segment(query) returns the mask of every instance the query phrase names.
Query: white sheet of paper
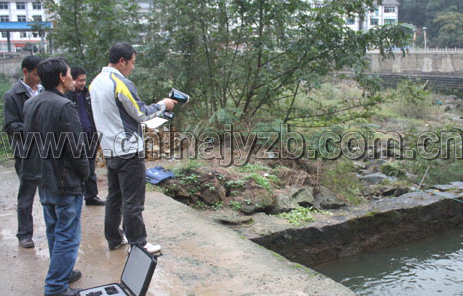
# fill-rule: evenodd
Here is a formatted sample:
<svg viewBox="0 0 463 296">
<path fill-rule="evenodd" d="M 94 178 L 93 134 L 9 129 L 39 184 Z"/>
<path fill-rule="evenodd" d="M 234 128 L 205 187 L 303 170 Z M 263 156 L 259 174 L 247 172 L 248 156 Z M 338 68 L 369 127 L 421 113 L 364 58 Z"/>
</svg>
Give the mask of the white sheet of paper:
<svg viewBox="0 0 463 296">
<path fill-rule="evenodd" d="M 154 129 L 160 126 L 168 120 L 163 118 L 157 117 L 154 118 L 147 121 L 142 122 L 144 125 L 145 123 L 148 128 Z"/>
</svg>

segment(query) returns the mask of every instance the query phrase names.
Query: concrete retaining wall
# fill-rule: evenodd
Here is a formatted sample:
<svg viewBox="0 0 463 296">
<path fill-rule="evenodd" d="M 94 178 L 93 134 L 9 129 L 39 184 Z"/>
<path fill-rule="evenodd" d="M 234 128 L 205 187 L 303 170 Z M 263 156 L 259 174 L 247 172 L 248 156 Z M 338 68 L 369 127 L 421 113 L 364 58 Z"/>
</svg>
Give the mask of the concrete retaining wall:
<svg viewBox="0 0 463 296">
<path fill-rule="evenodd" d="M 16 58 L 6 59 L 0 59 L 0 73 L 1 73 L 12 76 L 20 72 L 21 68 L 20 66 L 22 61 L 22 57 L 14 57 Z"/>
<path fill-rule="evenodd" d="M 370 67 L 370 71 L 374 73 L 391 74 L 427 75 L 436 76 L 440 76 L 463 77 L 463 52 L 414 52 L 406 54 L 404 57 L 401 53 L 394 54 L 394 59 L 389 59 L 383 60 L 379 53 L 371 53 L 367 55 L 371 62 Z"/>
</svg>

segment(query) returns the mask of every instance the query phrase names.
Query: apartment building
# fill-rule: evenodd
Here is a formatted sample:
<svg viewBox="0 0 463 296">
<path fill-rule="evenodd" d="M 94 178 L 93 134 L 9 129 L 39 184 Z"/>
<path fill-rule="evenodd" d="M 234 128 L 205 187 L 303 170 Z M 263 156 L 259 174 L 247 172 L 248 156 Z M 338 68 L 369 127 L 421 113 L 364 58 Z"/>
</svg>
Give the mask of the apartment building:
<svg viewBox="0 0 463 296">
<path fill-rule="evenodd" d="M 377 5 L 375 11 L 368 11 L 366 17 L 362 19 L 358 17 L 346 19 L 347 26 L 354 30 L 359 31 L 365 31 L 375 27 L 390 24 L 398 24 L 399 12 L 399 8 L 400 4 L 398 0 L 383 0 L 381 5 Z"/>
<path fill-rule="evenodd" d="M 42 2 L 34 0 L 22 0 L 18 1 L 0 1 L 0 29 L 1 33 L 0 40 L 0 52 L 8 52 L 8 34 L 6 30 L 10 30 L 10 35 L 11 51 L 14 52 L 20 51 L 27 45 L 37 48 L 42 42 L 46 43 L 46 40 L 42 40 L 38 32 L 26 31 L 30 27 L 30 23 L 37 22 L 43 22 L 47 21 L 47 15 Z M 16 29 L 20 31 L 15 32 Z"/>
</svg>

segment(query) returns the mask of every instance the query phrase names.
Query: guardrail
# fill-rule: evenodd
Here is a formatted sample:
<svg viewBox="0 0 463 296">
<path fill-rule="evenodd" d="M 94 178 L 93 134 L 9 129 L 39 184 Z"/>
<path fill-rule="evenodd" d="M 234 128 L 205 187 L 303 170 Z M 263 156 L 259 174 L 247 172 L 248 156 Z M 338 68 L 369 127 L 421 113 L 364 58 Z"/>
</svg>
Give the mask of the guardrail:
<svg viewBox="0 0 463 296">
<path fill-rule="evenodd" d="M 20 58 L 28 54 L 29 56 L 30 54 L 31 53 L 23 52 L 0 52 L 0 59 L 7 59 L 16 58 Z"/>
<path fill-rule="evenodd" d="M 463 53 L 463 48 L 406 48 L 409 54 L 410 53 Z M 379 50 L 370 50 L 366 52 L 369 53 L 379 53 Z M 394 48 L 393 51 L 398 52 L 402 52 L 400 48 Z"/>
</svg>

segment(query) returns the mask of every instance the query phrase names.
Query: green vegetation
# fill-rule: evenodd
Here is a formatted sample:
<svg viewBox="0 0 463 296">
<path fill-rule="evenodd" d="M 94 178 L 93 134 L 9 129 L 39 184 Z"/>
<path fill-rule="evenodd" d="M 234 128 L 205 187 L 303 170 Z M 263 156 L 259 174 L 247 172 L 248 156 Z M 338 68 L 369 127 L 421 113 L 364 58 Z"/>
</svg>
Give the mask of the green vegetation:
<svg viewBox="0 0 463 296">
<path fill-rule="evenodd" d="M 356 175 L 354 167 L 351 161 L 342 159 L 337 161 L 329 163 L 326 167 L 321 177 L 320 181 L 321 185 L 322 185 L 341 195 L 348 203 L 355 205 L 361 203 L 363 200 L 360 194 L 360 189 L 362 185 Z"/>
<path fill-rule="evenodd" d="M 453 47 L 463 48 L 463 30 L 461 30 L 463 23 L 463 2 L 459 0 L 402 0 L 399 10 L 399 21 L 405 23 L 414 24 L 417 28 L 417 39 L 414 45 L 424 47 L 424 36 L 423 27 L 427 27 L 427 47 L 455 48 Z"/>
<path fill-rule="evenodd" d="M 263 188 L 264 188 L 269 191 L 270 191 L 271 187 L 270 188 L 270 183 L 267 179 L 267 178 L 256 173 L 252 173 L 248 178 L 253 179 L 255 183 Z"/>
<path fill-rule="evenodd" d="M 249 163 L 245 165 L 237 168 L 241 172 L 247 172 L 251 173 L 262 171 L 268 171 L 273 170 L 269 167 L 258 163 L 254 164 L 249 164 Z"/>
<path fill-rule="evenodd" d="M 237 179 L 235 180 L 229 180 L 225 182 L 225 187 L 228 188 L 235 189 L 239 188 L 243 188 L 246 183 L 246 180 L 242 179 Z"/>
<path fill-rule="evenodd" d="M 311 214 L 312 210 L 312 208 L 299 207 L 287 213 L 282 213 L 278 215 L 281 218 L 287 219 L 290 223 L 296 226 L 300 226 L 302 222 L 313 222 L 314 220 Z"/>
<path fill-rule="evenodd" d="M 8 89 L 12 86 L 13 82 L 11 78 L 5 75 L 0 73 L 0 121 L 2 129 L 1 129 L 3 132 L 4 122 L 4 110 L 3 105 L 4 101 L 3 99 L 4 95 Z M 7 141 L 6 142 L 0 141 L 0 163 L 3 163 L 8 160 L 7 156 L 7 152 L 10 151 L 10 148 Z M 6 136 L 5 139 L 6 141 Z"/>
<path fill-rule="evenodd" d="M 238 211 L 240 210 L 242 206 L 240 202 L 236 201 L 231 201 L 230 200 L 229 205 L 233 210 Z"/>
</svg>

